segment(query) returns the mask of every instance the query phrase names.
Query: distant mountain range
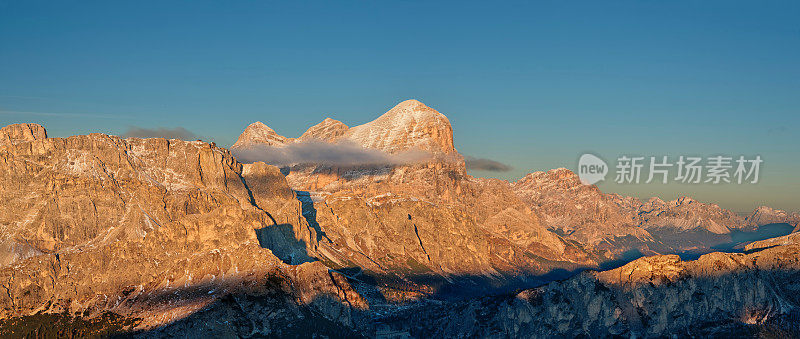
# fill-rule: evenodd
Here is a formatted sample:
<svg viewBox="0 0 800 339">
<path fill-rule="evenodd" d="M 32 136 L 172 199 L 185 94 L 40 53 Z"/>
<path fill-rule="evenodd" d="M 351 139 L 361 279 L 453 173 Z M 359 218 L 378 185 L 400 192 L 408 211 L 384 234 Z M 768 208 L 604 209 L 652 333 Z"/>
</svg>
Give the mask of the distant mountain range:
<svg viewBox="0 0 800 339">
<path fill-rule="evenodd" d="M 296 138 L 283 137 L 260 121 L 247 126 L 230 151 L 201 141 L 128 138 L 98 134 L 49 139 L 44 128 L 35 124 L 13 124 L 0 130 L 0 285 L 0 334 L 48 334 L 61 329 L 84 335 L 119 333 L 138 335 L 288 336 L 316 334 L 338 336 L 573 336 L 748 333 L 774 327 L 778 331 L 795 331 L 789 324 L 800 306 L 790 284 L 777 284 L 798 275 L 796 234 L 752 244 L 742 241 L 726 253 L 709 254 L 687 263 L 673 254 L 705 254 L 735 241 L 737 233 L 756 232 L 765 225 L 784 224 L 798 232 L 800 215 L 761 206 L 745 218 L 718 206 L 684 197 L 667 202 L 654 198 L 647 201 L 601 192 L 595 185 L 585 185 L 567 168 L 531 173 L 516 182 L 468 176 L 463 157 L 454 147 L 451 123 L 444 115 L 416 100 L 404 101 L 368 124 L 350 127 L 329 117 Z M 717 289 L 737 290 L 735 298 L 726 298 Z M 581 271 L 617 268 L 597 273 Z"/>
</svg>

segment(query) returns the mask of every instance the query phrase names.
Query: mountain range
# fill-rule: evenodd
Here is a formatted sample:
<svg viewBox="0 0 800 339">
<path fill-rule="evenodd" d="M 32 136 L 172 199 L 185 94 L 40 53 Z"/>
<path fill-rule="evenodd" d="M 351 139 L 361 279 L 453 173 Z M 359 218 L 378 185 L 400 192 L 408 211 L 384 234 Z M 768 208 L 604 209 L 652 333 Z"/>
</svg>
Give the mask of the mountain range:
<svg viewBox="0 0 800 339">
<path fill-rule="evenodd" d="M 798 240 L 795 233 L 768 240 L 740 240 L 741 236 L 780 224 L 795 232 L 800 229 L 800 215 L 760 206 L 747 217 L 685 196 L 668 202 L 655 198 L 646 200 L 601 192 L 597 186 L 582 184 L 576 174 L 565 168 L 528 174 L 516 182 L 469 176 L 463 157 L 455 148 L 449 118 L 416 100 L 406 100 L 371 122 L 353 128 L 329 117 L 296 138 L 284 137 L 260 121 L 247 126 L 230 150 L 202 141 L 126 138 L 98 133 L 51 139 L 41 125 L 18 124 L 0 128 L 0 286 L 0 335 L 41 334 L 172 336 L 308 336 L 429 337 L 633 336 L 750 334 L 762 331 L 797 332 Z"/>
</svg>

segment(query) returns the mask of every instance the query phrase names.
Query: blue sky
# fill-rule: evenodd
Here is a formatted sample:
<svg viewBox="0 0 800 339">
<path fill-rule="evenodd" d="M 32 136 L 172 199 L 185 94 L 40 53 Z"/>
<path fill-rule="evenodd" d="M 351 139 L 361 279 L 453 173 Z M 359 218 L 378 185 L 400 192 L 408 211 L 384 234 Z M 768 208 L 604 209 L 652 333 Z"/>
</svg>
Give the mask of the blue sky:
<svg viewBox="0 0 800 339">
<path fill-rule="evenodd" d="M 579 155 L 590 151 L 612 162 L 620 155 L 763 155 L 762 180 L 758 185 L 600 184 L 602 190 L 644 197 L 658 195 L 667 200 L 685 194 L 742 212 L 762 204 L 800 211 L 800 149 L 797 139 L 800 121 L 800 3 L 787 1 L 755 2 L 722 1 L 508 2 L 313 2 L 95 1 L 76 2 L 0 1 L 0 123 L 33 122 L 44 123 L 52 137 L 97 132 L 121 134 L 131 127 L 182 127 L 227 147 L 248 123 L 261 120 L 285 136 L 295 136 L 328 116 L 353 126 L 373 119 L 404 99 L 415 98 L 447 115 L 454 126 L 456 147 L 464 154 L 498 160 L 514 167 L 511 172 L 474 174 L 514 180 L 530 171 L 562 167 L 575 168 Z"/>
</svg>

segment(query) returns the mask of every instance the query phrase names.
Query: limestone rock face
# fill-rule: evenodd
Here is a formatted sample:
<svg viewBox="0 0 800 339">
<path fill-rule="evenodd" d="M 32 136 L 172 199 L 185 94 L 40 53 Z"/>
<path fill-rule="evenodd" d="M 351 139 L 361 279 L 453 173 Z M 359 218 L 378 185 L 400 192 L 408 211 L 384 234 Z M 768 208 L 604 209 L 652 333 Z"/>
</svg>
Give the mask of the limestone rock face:
<svg viewBox="0 0 800 339">
<path fill-rule="evenodd" d="M 318 263 L 298 268 L 286 264 L 261 245 L 260 232 L 306 224 L 300 203 L 277 168 L 263 164 L 241 165 L 225 150 L 206 143 L 159 139 L 125 139 L 100 133 L 66 138 L 36 138 L 0 144 L 0 206 L 0 284 L 5 292 L 0 295 L 0 319 L 34 314 L 38 312 L 80 314 L 91 317 L 108 311 L 140 320 L 139 328 L 152 328 L 184 317 L 232 296 L 276 293 L 272 276 L 286 282 L 286 307 L 307 308 L 324 318 L 349 324 L 349 310 L 364 306 L 347 282 Z"/>
<path fill-rule="evenodd" d="M 0 145 L 4 144 L 13 143 L 19 141 L 29 141 L 48 138 L 47 137 L 46 131 L 40 124 L 25 123 L 21 124 L 15 124 L 9 125 L 0 129 Z"/>
<path fill-rule="evenodd" d="M 241 166 L 224 149 L 214 148 L 204 143 L 175 142 L 162 139 L 135 139 L 123 140 L 116 137 L 93 134 L 86 136 L 44 139 L 7 145 L 0 149 L 0 156 L 5 160 L 0 166 L 0 179 L 4 188 L 0 193 L 0 200 L 10 213 L 0 216 L 0 222 L 6 229 L 4 243 L 16 248 L 27 245 L 33 252 L 54 253 L 93 241 L 98 246 L 116 241 L 140 239 L 157 226 L 180 212 L 190 215 L 210 210 L 220 203 L 206 196 L 202 190 L 225 192 L 232 203 L 250 204 L 247 189 L 240 177 Z"/>
<path fill-rule="evenodd" d="M 594 185 L 583 185 L 576 174 L 569 170 L 563 168 L 542 172 L 530 173 L 512 184 L 513 191 L 542 216 L 544 224 L 562 234 L 582 243 L 604 250 L 616 252 L 634 242 L 639 243 L 656 242 L 649 233 L 637 225 L 635 211 L 630 207 L 633 203 L 630 199 L 604 194 Z"/>
<path fill-rule="evenodd" d="M 327 118 L 318 124 L 311 127 L 296 140 L 303 141 L 316 140 L 326 142 L 335 142 L 349 130 L 348 126 L 341 122 L 330 118 Z"/>
<path fill-rule="evenodd" d="M 311 245 L 308 252 L 336 267 L 359 267 L 377 277 L 395 277 L 412 280 L 422 277 L 452 281 L 469 277 L 491 280 L 499 285 L 520 279 L 544 274 L 556 268 L 571 269 L 584 265 L 596 265 L 596 257 L 574 242 L 568 241 L 544 228 L 537 215 L 518 198 L 505 181 L 471 178 L 464 173 L 463 164 L 431 163 L 383 169 L 384 173 L 372 173 L 358 177 L 346 170 L 325 174 L 330 181 L 323 181 L 319 168 L 313 168 L 314 173 L 288 174 L 290 185 L 309 194 L 304 199 L 304 212 L 310 224 L 318 228 L 316 239 L 303 239 Z"/>
<path fill-rule="evenodd" d="M 416 100 L 411 99 L 402 102 L 375 120 L 365 124 L 353 127 L 345 133 L 344 138 L 351 140 L 366 148 L 378 149 L 390 153 L 395 153 L 406 150 L 414 149 L 447 154 L 455 153 L 452 128 L 450 122 L 444 115 Z"/>
<path fill-rule="evenodd" d="M 289 186 L 285 178 L 278 168 L 261 162 L 257 162 L 252 164 L 244 164 L 242 167 L 242 176 L 247 184 L 253 199 L 255 205 L 267 212 L 274 211 L 282 211 L 297 208 L 298 201 L 294 192 Z M 295 220 L 288 219 L 284 219 L 279 222 L 292 223 L 296 223 Z M 297 218 L 297 210 L 287 214 Z"/>
<path fill-rule="evenodd" d="M 292 141 L 292 139 L 284 137 L 278 134 L 272 129 L 259 121 L 251 124 L 246 128 L 232 147 L 233 148 L 246 148 L 255 145 L 280 146 Z"/>
</svg>

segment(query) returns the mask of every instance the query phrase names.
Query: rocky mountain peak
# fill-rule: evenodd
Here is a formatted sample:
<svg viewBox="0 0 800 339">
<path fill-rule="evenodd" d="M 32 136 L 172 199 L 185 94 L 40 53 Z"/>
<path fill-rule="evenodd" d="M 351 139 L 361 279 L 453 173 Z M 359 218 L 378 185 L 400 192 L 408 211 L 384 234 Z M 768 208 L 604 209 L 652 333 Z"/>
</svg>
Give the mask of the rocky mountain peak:
<svg viewBox="0 0 800 339">
<path fill-rule="evenodd" d="M 595 191 L 599 192 L 594 185 L 583 185 L 580 180 L 577 174 L 570 170 L 565 168 L 560 168 L 543 172 L 545 171 L 533 172 L 528 174 L 512 185 L 520 188 L 524 187 L 541 191 L 573 189 L 582 189 L 590 191 Z"/>
<path fill-rule="evenodd" d="M 247 148 L 254 145 L 279 146 L 296 141 L 316 140 L 328 142 L 348 141 L 369 149 L 375 149 L 394 154 L 410 150 L 419 150 L 426 151 L 436 154 L 455 154 L 452 127 L 447 117 L 430 107 L 417 100 L 411 99 L 400 103 L 373 121 L 350 128 L 342 122 L 329 118 L 310 128 L 298 138 L 289 138 L 279 135 L 272 129 L 260 122 L 253 123 L 246 128 L 232 148 Z"/>
<path fill-rule="evenodd" d="M 427 106 L 423 103 L 415 99 L 408 99 L 403 101 L 396 105 L 393 109 L 410 110 L 422 109 L 426 109 L 430 110 L 431 108 Z"/>
<path fill-rule="evenodd" d="M 261 144 L 269 146 L 281 146 L 292 140 L 278 134 L 272 129 L 260 121 L 256 122 L 251 124 L 246 128 L 232 147 L 233 148 L 245 148 L 257 144 Z"/>
<path fill-rule="evenodd" d="M 346 133 L 345 137 L 367 148 L 379 149 L 391 153 L 412 149 L 419 149 L 436 153 L 443 153 L 448 154 L 456 152 L 453 143 L 453 134 L 451 125 L 447 117 L 419 101 L 412 99 L 400 103 L 375 120 L 352 128 Z"/>
<path fill-rule="evenodd" d="M 746 218 L 749 224 L 756 226 L 775 223 L 786 223 L 795 227 L 795 231 L 800 231 L 800 214 L 794 213 L 790 213 L 785 211 L 764 206 L 761 206 L 757 208 Z"/>
<path fill-rule="evenodd" d="M 570 170 L 565 168 L 558 168 L 556 169 L 550 170 L 544 173 L 546 176 L 553 180 L 567 180 L 572 181 L 579 180 L 577 174 Z"/>
<path fill-rule="evenodd" d="M 47 138 L 46 130 L 43 126 L 33 123 L 21 123 L 19 124 L 15 124 L 9 125 L 0 129 L 0 144 L 13 143 L 20 141 L 29 141 L 43 139 Z"/>
<path fill-rule="evenodd" d="M 781 210 L 774 209 L 770 207 L 766 206 L 759 206 L 753 211 L 752 216 L 786 216 L 786 212 Z"/>
<path fill-rule="evenodd" d="M 671 202 L 672 203 L 677 206 L 684 205 L 688 205 L 697 201 L 689 197 L 683 196 Z"/>
<path fill-rule="evenodd" d="M 349 130 L 349 127 L 340 121 L 326 117 L 322 122 L 309 128 L 309 129 L 298 138 L 298 141 L 315 140 L 330 142 L 334 142 L 337 140 Z"/>
</svg>

